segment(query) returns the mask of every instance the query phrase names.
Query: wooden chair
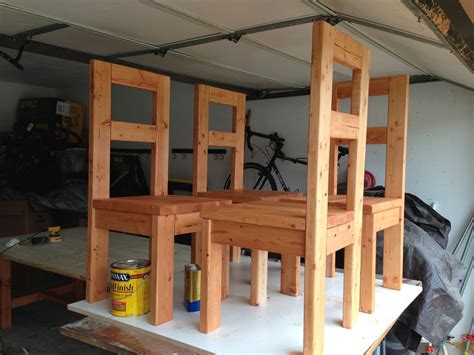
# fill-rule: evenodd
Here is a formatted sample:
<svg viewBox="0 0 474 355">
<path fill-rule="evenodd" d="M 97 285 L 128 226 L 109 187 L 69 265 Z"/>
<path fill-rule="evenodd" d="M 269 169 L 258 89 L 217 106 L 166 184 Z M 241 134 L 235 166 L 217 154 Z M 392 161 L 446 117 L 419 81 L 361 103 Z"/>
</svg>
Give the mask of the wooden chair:
<svg viewBox="0 0 474 355">
<path fill-rule="evenodd" d="M 343 327 L 351 328 L 357 319 L 359 308 L 360 241 L 362 225 L 362 204 L 370 56 L 369 50 L 325 22 L 314 22 L 313 29 L 312 65 L 310 108 L 308 140 L 308 154 L 307 203 L 289 202 L 262 202 L 245 203 L 224 207 L 204 209 L 201 213 L 203 220 L 202 242 L 203 250 L 200 330 L 207 334 L 220 326 L 221 290 L 221 267 L 223 245 L 235 245 L 305 257 L 304 332 L 304 354 L 323 354 L 326 263 L 326 256 L 340 249 L 345 248 L 345 264 L 343 310 Z M 328 207 L 328 190 L 330 137 L 349 140 L 349 176 L 347 204 L 342 207 Z M 353 69 L 351 114 L 331 111 L 331 94 L 333 66 L 334 61 Z M 256 274 L 267 273 L 265 269 Z"/>
<path fill-rule="evenodd" d="M 272 200 L 276 201 L 282 198 L 297 197 L 303 194 L 296 192 L 257 190 L 243 190 L 244 183 L 245 117 L 246 103 L 245 94 L 240 93 L 201 84 L 196 84 L 195 89 L 194 147 L 193 191 L 195 196 L 214 198 L 230 199 L 234 203 L 252 202 L 262 200 Z M 232 161 L 231 168 L 231 188 L 227 190 L 218 190 L 208 191 L 208 149 L 213 146 L 231 148 Z M 299 290 L 294 286 L 300 278 L 299 267 L 299 259 L 291 256 L 282 256 L 282 280 L 281 289 L 283 293 L 290 295 L 299 295 Z M 209 129 L 209 107 L 211 103 L 229 106 L 233 108 L 232 126 L 232 132 L 214 131 Z M 231 247 L 229 257 L 229 247 L 225 247 L 223 258 L 223 281 L 222 297 L 226 298 L 228 294 L 228 260 L 237 261 L 240 257 L 240 247 Z M 261 282 L 251 282 L 251 297 L 250 304 L 259 305 L 266 299 L 266 290 L 260 289 Z M 254 268 L 267 268 L 267 252 L 252 250 L 252 264 Z M 194 240 L 194 259 L 196 263 L 201 264 L 200 235 L 195 235 Z"/>
<path fill-rule="evenodd" d="M 109 230 L 142 235 L 150 237 L 150 251 L 152 282 L 150 320 L 151 324 L 161 324 L 172 319 L 173 300 L 174 250 L 174 235 L 201 231 L 199 212 L 203 207 L 216 206 L 232 203 L 230 201 L 188 196 L 166 196 L 168 179 L 170 78 L 166 76 L 100 61 L 94 60 L 90 63 L 91 73 L 90 114 L 90 136 L 88 252 L 87 302 L 95 302 L 106 298 L 108 281 L 108 234 Z M 144 196 L 109 198 L 110 176 L 110 147 L 113 140 L 151 143 L 152 148 L 151 155 L 151 196 Z M 112 84 L 122 85 L 153 92 L 153 121 L 151 125 L 117 121 L 111 119 L 111 92 Z"/>
<path fill-rule="evenodd" d="M 403 234 L 406 157 L 409 75 L 395 76 L 371 79 L 369 86 L 369 96 L 375 96 L 388 95 L 388 115 L 386 127 L 368 127 L 367 132 L 367 144 L 386 144 L 385 197 L 364 197 L 363 212 L 362 254 L 361 265 L 361 299 L 360 310 L 369 313 L 374 312 L 375 298 L 376 237 L 378 231 L 384 230 L 383 287 L 400 290 L 403 276 Z M 339 140 L 333 140 L 331 144 L 331 156 L 329 190 L 329 204 L 335 206 L 343 206 L 346 202 L 346 196 L 337 195 L 337 159 L 338 145 L 346 142 Z M 333 90 L 333 104 L 339 107 L 339 101 L 350 97 L 352 88 L 352 82 L 336 83 Z M 328 276 L 334 277 L 335 271 L 335 254 L 331 254 L 329 262 Z"/>
</svg>

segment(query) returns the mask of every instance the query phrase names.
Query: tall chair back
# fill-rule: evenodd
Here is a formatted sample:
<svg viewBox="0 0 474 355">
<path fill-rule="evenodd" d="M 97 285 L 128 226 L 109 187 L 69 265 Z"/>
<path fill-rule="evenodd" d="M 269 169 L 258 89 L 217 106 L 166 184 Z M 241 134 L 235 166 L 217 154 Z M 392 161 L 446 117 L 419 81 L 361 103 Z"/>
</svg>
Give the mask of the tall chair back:
<svg viewBox="0 0 474 355">
<path fill-rule="evenodd" d="M 349 143 L 349 156 L 347 210 L 354 211 L 354 243 L 345 249 L 346 257 L 345 263 L 350 270 L 344 276 L 344 304 L 351 304 L 350 311 L 344 314 L 343 325 L 350 328 L 357 318 L 359 303 L 359 292 L 345 292 L 358 287 L 360 260 L 360 242 L 362 227 L 362 206 L 367 117 L 370 56 L 370 51 L 347 35 L 325 22 L 318 22 L 313 25 L 311 87 L 308 144 L 308 161 L 305 253 L 305 286 L 304 353 L 322 353 L 322 336 L 324 329 L 324 303 L 317 300 L 325 300 L 325 278 L 327 243 L 328 197 L 329 164 L 330 156 L 330 138 L 343 139 Z M 333 66 L 335 62 L 352 69 L 351 114 L 343 113 L 332 109 Z"/>
<path fill-rule="evenodd" d="M 231 176 L 231 189 L 243 189 L 243 181 L 244 148 L 245 132 L 245 111 L 246 103 L 245 94 L 239 93 L 202 84 L 196 84 L 195 89 L 194 144 L 193 154 L 194 158 L 193 179 L 193 193 L 204 192 L 208 190 L 208 149 L 212 146 L 231 148 L 232 159 Z M 233 112 L 232 121 L 232 132 L 217 131 L 209 130 L 209 107 L 211 103 L 215 103 L 232 107 Z"/>
</svg>

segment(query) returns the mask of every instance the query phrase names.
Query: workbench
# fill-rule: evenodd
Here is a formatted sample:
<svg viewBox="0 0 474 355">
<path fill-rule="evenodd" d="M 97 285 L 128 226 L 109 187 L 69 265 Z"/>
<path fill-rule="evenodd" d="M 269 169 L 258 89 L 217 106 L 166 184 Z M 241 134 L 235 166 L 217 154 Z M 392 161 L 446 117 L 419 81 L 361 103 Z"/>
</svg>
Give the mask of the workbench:
<svg viewBox="0 0 474 355">
<path fill-rule="evenodd" d="M 178 353 L 225 353 L 237 349 L 241 352 L 262 352 L 281 353 L 300 352 L 300 338 L 303 316 L 303 297 L 290 297 L 279 293 L 280 263 L 269 260 L 268 303 L 261 307 L 252 307 L 248 305 L 250 273 L 250 259 L 244 256 L 240 263 L 231 263 L 230 297 L 222 303 L 223 313 L 221 329 L 208 335 L 199 332 L 199 313 L 187 313 L 182 305 L 184 281 L 184 265 L 189 262 L 190 250 L 188 246 L 175 244 L 174 320 L 160 326 L 151 326 L 148 321 L 148 315 L 126 318 L 113 317 L 109 312 L 110 306 L 107 300 L 92 304 L 82 301 L 68 305 L 68 309 L 89 316 L 88 320 L 62 331 L 66 335 L 99 346 L 97 338 L 101 338 L 101 347 L 111 350 L 137 343 L 130 334 L 141 334 L 156 341 L 157 349 L 166 346 L 176 347 Z M 377 280 L 375 313 L 371 315 L 360 313 L 358 323 L 351 331 L 340 326 L 342 306 L 342 277 L 339 272 L 334 279 L 327 279 L 326 324 L 325 341 L 327 354 L 350 353 L 359 354 L 370 353 L 384 337 L 398 317 L 421 291 L 420 283 L 406 280 L 400 292 L 381 287 L 381 280 Z M 1 291 L 1 319 L 11 319 L 11 309 L 31 302 L 24 303 L 25 299 L 11 300 L 9 271 L 2 266 L 7 262 L 16 262 L 83 281 L 86 277 L 86 246 L 87 228 L 74 228 L 62 230 L 63 242 L 54 244 L 14 247 L 6 252 L 1 259 L 2 286 Z M 112 232 L 109 262 L 132 258 L 148 258 L 148 239 Z M 110 337 L 110 327 L 129 335 L 123 345 L 119 344 L 125 337 Z M 39 301 L 41 294 L 27 300 Z M 63 291 L 71 290 L 70 286 L 61 286 Z M 95 326 L 91 328 L 91 324 L 106 324 L 101 327 Z M 30 235 L 15 237 L 24 240 Z M 1 238 L 2 244 L 10 238 Z"/>
<path fill-rule="evenodd" d="M 76 302 L 68 306 L 69 310 L 85 315 L 92 319 L 150 336 L 161 342 L 168 343 L 195 352 L 208 354 L 239 353 L 260 353 L 287 354 L 301 351 L 301 336 L 303 324 L 303 297 L 292 297 L 279 293 L 281 264 L 276 261 L 269 261 L 268 276 L 268 299 L 265 305 L 257 307 L 249 306 L 250 270 L 250 258 L 242 257 L 241 262 L 231 263 L 230 274 L 230 297 L 222 303 L 222 324 L 221 328 L 209 334 L 199 333 L 199 312 L 189 313 L 183 307 L 184 282 L 183 259 L 187 261 L 190 251 L 181 248 L 176 252 L 173 321 L 157 326 L 150 325 L 147 315 L 125 318 L 110 315 L 110 304 L 108 300 L 101 301 L 91 304 L 85 301 Z M 405 280 L 400 291 L 382 288 L 382 280 L 376 281 L 376 299 L 375 310 L 373 314 L 360 313 L 357 325 L 352 329 L 344 329 L 340 323 L 342 311 L 342 290 L 343 278 L 341 272 L 336 272 L 336 278 L 326 280 L 325 354 L 370 354 L 382 340 L 403 311 L 420 293 L 422 289 L 418 281 Z M 182 258 L 181 252 L 186 252 L 186 257 Z"/>
<path fill-rule="evenodd" d="M 7 251 L 0 258 L 0 321 L 1 329 L 9 329 L 12 325 L 11 309 L 45 299 L 59 300 L 59 296 L 66 293 L 73 292 L 77 295 L 81 294 L 86 277 L 87 245 L 87 228 L 72 228 L 61 230 L 62 241 L 58 243 L 51 243 L 40 245 L 15 246 Z M 72 278 L 73 282 L 47 290 L 36 292 L 12 299 L 11 292 L 11 262 L 18 263 Z M 141 237 L 112 232 L 110 236 L 111 240 L 109 254 L 109 263 L 126 259 L 148 259 L 148 238 Z M 176 243 L 175 250 L 176 265 L 183 265 L 190 260 L 186 259 L 188 247 Z M 0 238 L 0 252 L 4 250 L 3 244 L 12 237 Z M 23 240 L 31 236 L 27 235 L 15 236 L 16 239 Z"/>
</svg>

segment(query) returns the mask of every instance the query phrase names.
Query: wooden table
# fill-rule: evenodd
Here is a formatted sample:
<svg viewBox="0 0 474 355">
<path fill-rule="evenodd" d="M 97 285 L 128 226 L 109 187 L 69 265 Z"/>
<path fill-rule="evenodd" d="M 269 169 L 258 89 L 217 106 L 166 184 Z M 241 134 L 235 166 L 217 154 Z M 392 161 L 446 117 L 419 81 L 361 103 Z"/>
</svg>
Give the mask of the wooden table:
<svg viewBox="0 0 474 355">
<path fill-rule="evenodd" d="M 175 275 L 173 321 L 157 326 L 149 324 L 147 315 L 132 317 L 115 317 L 110 314 L 110 301 L 106 300 L 91 304 L 83 301 L 68 305 L 68 309 L 102 322 L 141 334 L 145 334 L 157 340 L 194 352 L 209 354 L 235 353 L 237 348 L 239 353 L 261 353 L 284 354 L 301 352 L 301 337 L 303 317 L 303 297 L 291 297 L 280 293 L 279 285 L 281 265 L 279 262 L 269 261 L 268 276 L 268 299 L 265 305 L 253 308 L 248 303 L 250 272 L 250 258 L 242 257 L 241 263 L 231 263 L 230 272 L 230 297 L 222 302 L 222 328 L 210 334 L 199 333 L 199 312 L 189 313 L 183 308 L 182 301 L 184 292 L 183 285 L 184 274 L 180 265 L 175 265 Z M 401 291 L 382 288 L 382 280 L 377 280 L 375 309 L 373 314 L 360 313 L 357 325 L 352 329 L 342 328 L 340 322 L 340 315 L 342 307 L 342 289 L 343 279 L 341 273 L 337 272 L 335 278 L 326 280 L 325 354 L 369 354 L 380 342 L 402 312 L 418 295 L 421 291 L 420 283 L 408 280 L 404 282 Z"/>
<path fill-rule="evenodd" d="M 62 229 L 61 234 L 63 238 L 62 242 L 34 246 L 30 245 L 24 246 L 17 246 L 9 249 L 0 259 L 0 329 L 9 329 L 12 325 L 11 309 L 45 299 L 58 300 L 59 295 L 73 291 L 78 292 L 86 279 L 87 243 L 87 228 Z M 69 284 L 15 298 L 11 297 L 11 261 L 69 277 L 76 281 Z M 148 259 L 148 238 L 133 236 L 120 233 L 110 232 L 111 240 L 109 254 L 109 263 L 126 259 Z M 182 269 L 184 264 L 188 262 L 189 247 L 176 244 L 175 249 L 175 271 Z M 14 237 L 20 240 L 27 239 L 31 234 Z M 4 244 L 9 238 L 0 238 L 0 246 Z"/>
</svg>

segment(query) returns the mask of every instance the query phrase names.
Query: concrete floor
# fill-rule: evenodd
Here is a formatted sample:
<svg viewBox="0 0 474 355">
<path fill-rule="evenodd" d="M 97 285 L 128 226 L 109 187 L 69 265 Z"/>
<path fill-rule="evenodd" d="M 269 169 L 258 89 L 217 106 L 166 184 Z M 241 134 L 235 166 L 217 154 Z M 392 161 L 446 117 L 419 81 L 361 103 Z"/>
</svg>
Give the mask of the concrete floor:
<svg viewBox="0 0 474 355">
<path fill-rule="evenodd" d="M 13 329 L 0 331 L 0 355 L 27 354 L 88 354 L 92 355 L 107 354 L 111 353 L 86 344 L 64 336 L 59 332 L 59 328 L 63 325 L 76 321 L 84 317 L 82 315 L 68 311 L 64 305 L 58 304 L 48 301 L 44 301 L 18 308 L 13 311 Z"/>
</svg>

